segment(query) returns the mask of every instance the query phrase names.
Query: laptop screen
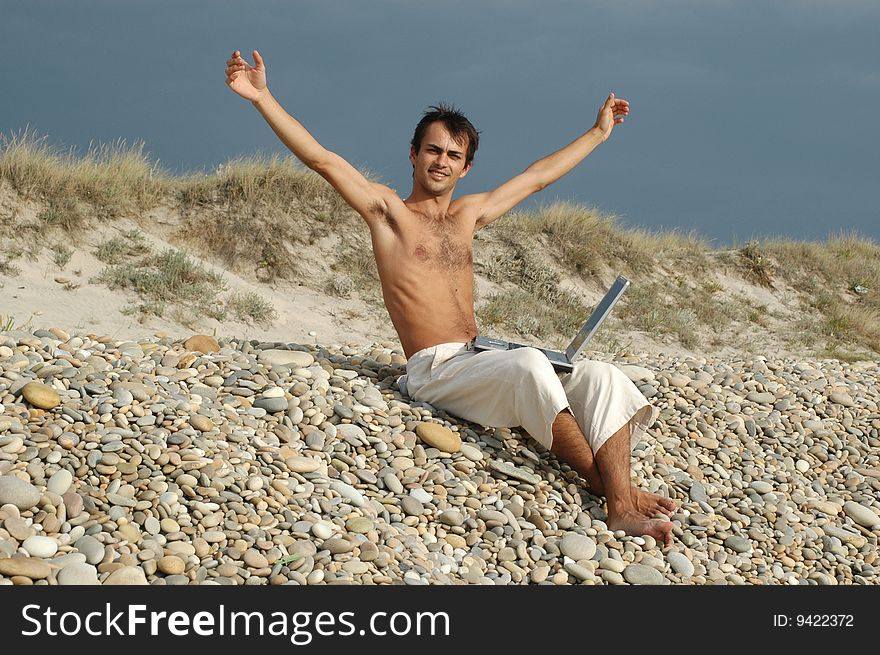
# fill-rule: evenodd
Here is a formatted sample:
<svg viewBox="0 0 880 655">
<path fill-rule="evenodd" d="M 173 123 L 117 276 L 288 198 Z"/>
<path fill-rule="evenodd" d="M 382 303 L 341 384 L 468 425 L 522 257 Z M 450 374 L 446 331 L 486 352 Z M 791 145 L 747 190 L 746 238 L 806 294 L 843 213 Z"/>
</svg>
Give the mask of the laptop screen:
<svg viewBox="0 0 880 655">
<path fill-rule="evenodd" d="M 594 310 L 573 340 L 566 349 L 565 354 L 569 361 L 573 363 L 575 359 L 591 338 L 629 285 L 631 281 L 619 275 L 608 291 L 596 306 Z"/>
</svg>

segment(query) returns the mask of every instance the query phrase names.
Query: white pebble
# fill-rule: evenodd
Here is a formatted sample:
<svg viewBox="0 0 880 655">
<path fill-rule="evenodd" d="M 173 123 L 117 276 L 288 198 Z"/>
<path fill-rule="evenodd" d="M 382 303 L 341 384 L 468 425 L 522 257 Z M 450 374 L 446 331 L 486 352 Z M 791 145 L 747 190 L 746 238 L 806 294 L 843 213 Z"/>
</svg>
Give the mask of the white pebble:
<svg viewBox="0 0 880 655">
<path fill-rule="evenodd" d="M 22 543 L 22 547 L 31 557 L 46 558 L 53 557 L 56 553 L 58 549 L 58 543 L 52 538 L 44 536 L 35 535 L 29 537 Z"/>
<path fill-rule="evenodd" d="M 65 494 L 69 489 L 73 480 L 73 476 L 67 469 L 60 469 L 52 475 L 47 484 L 47 488 L 50 492 L 61 495 Z"/>
<path fill-rule="evenodd" d="M 312 526 L 311 530 L 313 534 L 317 537 L 321 539 L 326 539 L 330 538 L 333 534 L 334 530 L 328 523 L 322 522 L 317 522 Z"/>
</svg>

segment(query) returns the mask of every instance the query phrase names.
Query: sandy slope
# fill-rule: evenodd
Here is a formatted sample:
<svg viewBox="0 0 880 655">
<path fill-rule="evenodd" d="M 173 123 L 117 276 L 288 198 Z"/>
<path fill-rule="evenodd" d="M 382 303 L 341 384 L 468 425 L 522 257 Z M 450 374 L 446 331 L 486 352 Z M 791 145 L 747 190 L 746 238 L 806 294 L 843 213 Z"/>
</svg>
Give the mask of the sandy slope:
<svg viewBox="0 0 880 655">
<path fill-rule="evenodd" d="M 355 343 L 365 345 L 396 338 L 391 322 L 368 317 L 367 311 L 356 301 L 335 298 L 329 303 L 327 297 L 305 287 L 292 285 L 276 289 L 251 281 L 202 261 L 205 267 L 223 275 L 230 291 L 255 292 L 270 300 L 278 313 L 278 318 L 268 330 L 234 320 L 220 321 L 205 317 L 183 324 L 174 320 L 170 310 L 164 318 L 149 317 L 140 322 L 135 314 L 126 314 L 124 309 L 137 301 L 137 294 L 126 291 L 111 291 L 106 286 L 87 282 L 105 266 L 90 253 L 102 239 L 97 232 L 86 250 L 77 250 L 62 271 L 54 262 L 51 251 L 45 250 L 34 260 L 19 259 L 14 262 L 20 273 L 14 277 L 0 276 L 3 287 L 0 314 L 15 317 L 15 326 L 60 327 L 68 331 L 110 335 L 116 338 L 140 338 L 163 332 L 173 335 L 195 332 L 262 340 L 292 341 L 300 343 Z M 157 250 L 171 246 L 158 239 L 150 238 Z M 135 225 L 115 224 L 122 229 L 133 229 Z"/>
<path fill-rule="evenodd" d="M 299 281 L 264 283 L 246 271 L 230 272 L 200 257 L 175 238 L 183 217 L 167 207 L 159 207 L 145 215 L 99 224 L 74 237 L 58 232 L 30 254 L 20 238 L 3 238 L 0 253 L 26 252 L 11 262 L 19 272 L 14 275 L 0 273 L 0 321 L 4 324 L 12 317 L 15 328 L 62 327 L 65 331 L 133 339 L 161 334 L 184 338 L 192 333 L 300 343 L 370 345 L 381 341 L 400 345 L 388 315 L 382 309 L 360 299 L 355 291 L 350 298 L 333 297 L 319 291 L 330 272 L 327 253 L 339 245 L 339 237 L 331 231 L 296 255 L 307 272 Z M 205 316 L 194 316 L 168 309 L 163 318 L 150 317 L 142 320 L 125 310 L 139 301 L 135 292 L 109 290 L 105 285 L 88 282 L 105 265 L 93 256 L 97 247 L 112 237 L 137 228 L 147 237 L 155 253 L 170 247 L 184 249 L 206 268 L 222 274 L 228 287 L 224 295 L 235 292 L 255 292 L 271 302 L 279 316 L 270 327 L 254 326 L 232 319 L 221 322 Z M 731 301 L 744 300 L 762 313 L 763 327 L 745 320 L 731 325 L 721 334 L 701 333 L 700 344 L 698 353 L 687 349 L 670 336 L 654 337 L 629 329 L 613 314 L 591 344 L 598 353 L 627 352 L 699 357 L 714 355 L 733 359 L 748 353 L 787 357 L 810 356 L 814 350 L 798 346 L 791 338 L 793 327 L 804 311 L 795 291 L 778 281 L 773 291 L 749 283 L 720 264 L 711 273 L 721 288 L 716 297 Z M 501 288 L 480 274 L 481 264 L 493 258 L 508 256 L 490 230 L 478 233 L 474 246 L 476 303 Z M 0 222 L 20 226 L 39 222 L 40 204 L 21 199 L 4 181 L 0 185 Z M 598 301 L 606 289 L 566 277 L 566 271 L 560 271 L 563 286 L 575 290 L 588 305 Z M 63 270 L 54 261 L 50 245 L 61 242 L 75 251 Z M 696 285 L 686 271 L 657 271 L 634 283 L 648 284 L 653 276 L 683 276 L 682 284 Z M 561 343 L 542 343 L 494 328 L 488 332 L 494 336 L 558 348 Z M 550 250 L 537 247 L 535 251 L 546 265 L 553 266 Z M 365 226 L 355 237 L 370 239 Z M 612 281 L 617 272 L 609 269 L 603 277 Z M 677 298 L 669 296 L 666 300 L 674 308 Z"/>
<path fill-rule="evenodd" d="M 279 315 L 273 325 L 265 329 L 230 319 L 222 322 L 206 317 L 182 317 L 169 310 L 163 318 L 149 317 L 140 322 L 136 313 L 125 313 L 126 308 L 139 301 L 135 292 L 109 290 L 105 285 L 88 282 L 106 266 L 93 255 L 97 247 L 122 232 L 140 229 L 156 253 L 168 248 L 184 248 L 170 239 L 179 223 L 179 217 L 163 207 L 137 219 L 122 219 L 93 227 L 81 236 L 71 237 L 59 232 L 48 239 L 45 246 L 62 242 L 75 252 L 62 270 L 53 260 L 53 252 L 49 247 L 35 248 L 35 256 L 28 252 L 27 244 L 15 235 L 1 238 L 0 254 L 25 252 L 11 262 L 18 273 L 11 275 L 0 274 L 0 318 L 4 323 L 12 317 L 15 328 L 61 327 L 67 331 L 134 339 L 163 333 L 183 336 L 196 332 L 219 336 L 304 343 L 349 343 L 366 345 L 397 338 L 390 321 L 356 300 L 333 298 L 296 284 L 272 287 L 254 279 L 248 280 L 191 254 L 205 268 L 222 274 L 227 284 L 227 292 L 256 292 L 271 302 Z M 40 204 L 22 199 L 3 180 L 0 184 L 0 219 L 21 226 L 39 222 Z"/>
</svg>

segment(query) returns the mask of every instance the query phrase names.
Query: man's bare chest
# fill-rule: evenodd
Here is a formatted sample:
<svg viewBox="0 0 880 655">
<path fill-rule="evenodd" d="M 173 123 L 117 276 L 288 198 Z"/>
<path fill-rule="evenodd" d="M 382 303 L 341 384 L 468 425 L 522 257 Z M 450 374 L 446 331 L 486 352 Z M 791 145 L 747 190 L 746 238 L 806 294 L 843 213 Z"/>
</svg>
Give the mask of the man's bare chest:
<svg viewBox="0 0 880 655">
<path fill-rule="evenodd" d="M 452 274 L 472 270 L 472 230 L 464 229 L 461 218 L 450 212 L 439 216 L 431 217 L 415 212 L 416 223 L 419 227 L 418 234 L 413 250 L 413 255 L 418 262 L 433 270 L 441 271 Z"/>
<path fill-rule="evenodd" d="M 394 224 L 395 240 L 394 246 L 387 254 L 398 259 L 398 264 L 446 274 L 467 273 L 472 272 L 473 258 L 472 253 L 473 231 L 465 228 L 452 216 L 445 216 L 435 220 L 418 214 L 413 214 L 414 220 L 404 225 Z"/>
<path fill-rule="evenodd" d="M 452 235 L 436 235 L 432 237 L 427 236 L 417 240 L 412 247 L 412 251 L 406 254 L 416 262 L 432 270 L 454 273 L 464 271 L 470 271 L 473 263 L 471 241 L 459 238 Z"/>
</svg>

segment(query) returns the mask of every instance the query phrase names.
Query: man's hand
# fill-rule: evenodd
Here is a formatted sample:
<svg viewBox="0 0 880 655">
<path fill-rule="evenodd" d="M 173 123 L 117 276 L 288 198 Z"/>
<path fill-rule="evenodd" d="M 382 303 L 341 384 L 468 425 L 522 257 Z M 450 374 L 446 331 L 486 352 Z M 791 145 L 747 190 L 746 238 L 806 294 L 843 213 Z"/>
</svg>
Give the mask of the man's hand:
<svg viewBox="0 0 880 655">
<path fill-rule="evenodd" d="M 623 122 L 625 117 L 629 112 L 629 102 L 623 99 L 617 99 L 612 92 L 599 111 L 596 122 L 594 127 L 600 130 L 603 136 L 603 141 L 608 139 L 612 132 L 614 125 Z"/>
<path fill-rule="evenodd" d="M 250 66 L 241 56 L 240 51 L 235 51 L 232 56 L 227 62 L 226 73 L 226 83 L 232 90 L 244 98 L 253 102 L 260 100 L 267 91 L 266 70 L 263 59 L 255 49 L 253 55 L 255 66 Z"/>
</svg>

